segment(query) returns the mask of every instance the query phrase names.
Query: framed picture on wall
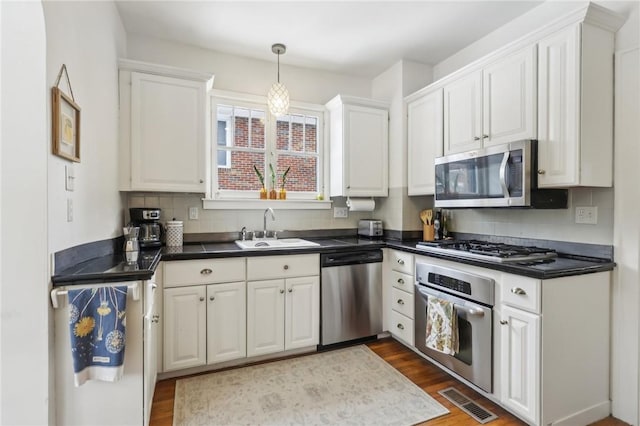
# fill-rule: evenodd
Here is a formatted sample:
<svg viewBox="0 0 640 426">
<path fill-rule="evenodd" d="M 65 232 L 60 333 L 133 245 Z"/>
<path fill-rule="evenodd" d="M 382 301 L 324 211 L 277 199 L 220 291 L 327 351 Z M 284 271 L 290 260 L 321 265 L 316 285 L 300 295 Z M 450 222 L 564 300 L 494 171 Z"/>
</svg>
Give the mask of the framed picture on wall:
<svg viewBox="0 0 640 426">
<path fill-rule="evenodd" d="M 75 162 L 80 162 L 80 107 L 68 96 L 57 87 L 52 87 L 52 132 L 53 154 Z"/>
</svg>

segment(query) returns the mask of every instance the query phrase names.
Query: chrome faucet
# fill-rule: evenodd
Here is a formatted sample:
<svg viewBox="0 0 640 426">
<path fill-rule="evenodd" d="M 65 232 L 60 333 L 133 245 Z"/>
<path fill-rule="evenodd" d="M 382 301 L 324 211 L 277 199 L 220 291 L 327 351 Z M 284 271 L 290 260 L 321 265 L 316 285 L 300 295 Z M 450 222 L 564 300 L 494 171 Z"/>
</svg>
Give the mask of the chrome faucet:
<svg viewBox="0 0 640 426">
<path fill-rule="evenodd" d="M 275 220 L 275 215 L 273 209 L 269 207 L 269 208 L 266 209 L 264 213 L 263 232 L 263 238 L 266 238 L 267 236 L 267 213 L 270 213 L 271 215 L 272 220 L 276 221 Z"/>
</svg>

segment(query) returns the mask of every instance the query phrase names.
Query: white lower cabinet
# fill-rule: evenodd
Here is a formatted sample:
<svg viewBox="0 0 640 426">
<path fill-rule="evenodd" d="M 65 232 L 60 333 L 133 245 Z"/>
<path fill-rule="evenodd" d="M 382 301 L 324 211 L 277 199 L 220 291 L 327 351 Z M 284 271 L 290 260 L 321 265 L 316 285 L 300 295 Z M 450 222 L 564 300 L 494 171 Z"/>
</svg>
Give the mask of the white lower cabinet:
<svg viewBox="0 0 640 426">
<path fill-rule="evenodd" d="M 247 356 L 254 356 L 317 345 L 319 341 L 319 276 L 314 276 L 247 282 Z"/>
<path fill-rule="evenodd" d="M 246 287 L 245 282 L 216 284 L 207 286 L 207 363 L 210 364 L 235 359 L 246 357 Z"/>
<path fill-rule="evenodd" d="M 204 365 L 206 361 L 206 286 L 190 286 L 186 287 L 166 288 L 164 292 L 164 371 L 168 371 Z"/>
<path fill-rule="evenodd" d="M 538 424 L 538 411 L 540 384 L 540 316 L 522 310 L 504 306 L 502 310 L 501 331 L 502 350 L 500 355 L 503 375 L 501 384 L 502 392 L 501 398 L 504 405 L 521 416 Z"/>
<path fill-rule="evenodd" d="M 387 254 L 387 279 L 385 283 L 384 297 L 389 301 L 383 305 L 388 310 L 386 315 L 389 319 L 387 323 L 388 331 L 395 337 L 405 342 L 411 346 L 414 346 L 414 320 L 415 316 L 414 297 L 414 256 L 410 253 L 403 252 L 395 250 L 389 250 Z"/>
</svg>

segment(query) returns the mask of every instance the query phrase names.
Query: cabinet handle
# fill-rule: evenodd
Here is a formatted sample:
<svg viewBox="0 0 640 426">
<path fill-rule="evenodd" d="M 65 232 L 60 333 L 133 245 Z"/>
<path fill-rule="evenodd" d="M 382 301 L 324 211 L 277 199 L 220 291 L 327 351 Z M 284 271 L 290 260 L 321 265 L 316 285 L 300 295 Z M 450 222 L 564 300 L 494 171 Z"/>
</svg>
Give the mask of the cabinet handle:
<svg viewBox="0 0 640 426">
<path fill-rule="evenodd" d="M 285 292 L 284 289 L 280 289 L 280 294 L 283 294 Z"/>
<path fill-rule="evenodd" d="M 288 291 L 290 293 L 292 293 L 293 289 L 291 288 L 289 288 Z"/>
<path fill-rule="evenodd" d="M 405 283 L 403 279 L 401 278 L 400 278 L 396 281 L 400 284 L 404 284 Z"/>
<path fill-rule="evenodd" d="M 482 138 L 484 139 L 489 138 L 489 135 L 483 134 Z"/>
<path fill-rule="evenodd" d="M 212 301 L 216 300 L 215 299 L 215 297 L 214 296 L 210 296 L 209 300 Z"/>
<path fill-rule="evenodd" d="M 500 320 L 500 324 L 503 325 L 507 325 L 508 323 L 508 321 L 504 320 Z"/>
<path fill-rule="evenodd" d="M 155 290 L 158 286 L 156 283 L 152 283 L 151 285 L 151 289 L 154 289 Z"/>
<path fill-rule="evenodd" d="M 208 275 L 212 273 L 213 271 L 211 269 L 207 268 L 203 269 L 199 272 L 203 275 Z"/>
<path fill-rule="evenodd" d="M 286 270 L 290 269 L 289 268 L 289 266 L 288 265 L 284 265 L 283 269 Z"/>
<path fill-rule="evenodd" d="M 474 141 L 479 141 L 480 139 L 481 138 L 476 136 L 472 139 L 474 139 Z"/>
<path fill-rule="evenodd" d="M 398 325 L 397 323 L 397 328 L 401 330 L 404 330 L 404 325 L 400 323 Z"/>
<path fill-rule="evenodd" d="M 403 259 L 397 259 L 397 263 L 401 265 L 404 265 L 405 263 Z"/>
<path fill-rule="evenodd" d="M 204 183 L 204 181 L 205 180 L 201 179 L 200 178 L 199 183 Z"/>
<path fill-rule="evenodd" d="M 543 175 L 547 172 L 543 169 L 538 169 L 537 173 L 541 175 Z"/>
<path fill-rule="evenodd" d="M 526 291 L 521 288 L 517 287 L 511 289 L 511 292 L 517 295 L 526 295 Z"/>
<path fill-rule="evenodd" d="M 200 297 L 199 299 L 200 301 L 204 301 L 206 299 L 204 297 Z"/>
<path fill-rule="evenodd" d="M 404 301 L 402 299 L 398 299 L 397 302 L 399 305 L 404 305 Z"/>
</svg>

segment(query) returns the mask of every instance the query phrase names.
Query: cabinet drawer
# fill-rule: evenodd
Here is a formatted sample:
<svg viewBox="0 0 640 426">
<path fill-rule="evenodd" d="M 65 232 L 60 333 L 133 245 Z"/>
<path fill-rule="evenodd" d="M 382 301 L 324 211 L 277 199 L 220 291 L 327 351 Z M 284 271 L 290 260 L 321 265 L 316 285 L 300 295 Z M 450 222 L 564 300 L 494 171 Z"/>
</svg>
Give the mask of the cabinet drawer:
<svg viewBox="0 0 640 426">
<path fill-rule="evenodd" d="M 391 271 L 390 273 L 391 285 L 396 288 L 407 292 L 413 294 L 414 292 L 414 282 L 413 275 L 403 273 L 396 271 Z"/>
<path fill-rule="evenodd" d="M 245 281 L 245 258 L 226 258 L 224 259 L 210 259 L 179 261 L 170 261 L 164 263 L 164 288 L 224 282 Z"/>
<path fill-rule="evenodd" d="M 414 345 L 414 321 L 411 319 L 395 311 L 391 311 L 391 319 L 390 332 L 396 337 L 404 341 L 413 347 Z"/>
<path fill-rule="evenodd" d="M 510 305 L 537 314 L 541 313 L 541 281 L 535 279 L 505 274 L 503 280 L 501 287 L 501 295 L 502 303 Z"/>
<path fill-rule="evenodd" d="M 404 291 L 392 287 L 392 309 L 412 319 L 414 318 L 414 295 Z"/>
<path fill-rule="evenodd" d="M 294 277 L 319 275 L 319 266 L 320 268 L 319 254 L 310 254 L 306 255 L 267 256 L 253 257 L 247 258 L 247 280 L 263 280 Z"/>
<path fill-rule="evenodd" d="M 403 252 L 395 250 L 390 250 L 389 252 L 391 269 L 400 272 L 407 274 L 412 275 L 414 274 L 413 265 L 413 255 L 410 253 Z"/>
</svg>

